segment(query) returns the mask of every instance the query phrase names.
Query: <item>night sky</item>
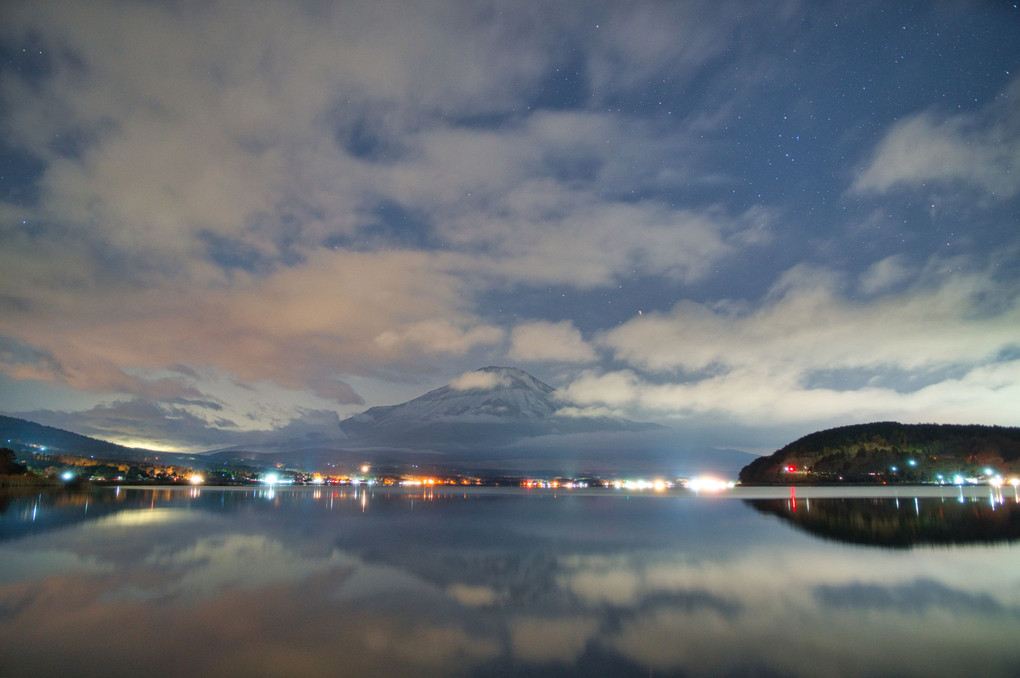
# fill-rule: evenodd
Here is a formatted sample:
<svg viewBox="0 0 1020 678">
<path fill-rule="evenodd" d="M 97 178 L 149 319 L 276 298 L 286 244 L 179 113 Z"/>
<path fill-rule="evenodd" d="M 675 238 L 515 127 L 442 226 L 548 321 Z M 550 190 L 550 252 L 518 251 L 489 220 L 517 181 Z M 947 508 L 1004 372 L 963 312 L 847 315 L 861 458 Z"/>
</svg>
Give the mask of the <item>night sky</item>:
<svg viewBox="0 0 1020 678">
<path fill-rule="evenodd" d="M 0 3 L 0 412 L 123 443 L 189 451 L 322 430 L 370 406 L 399 403 L 485 365 L 515 365 L 558 388 L 578 415 L 609 414 L 669 425 L 681 439 L 765 452 L 819 428 L 876 420 L 1020 425 L 1020 9 L 1012 2 L 457 2 L 7 2 Z"/>
</svg>

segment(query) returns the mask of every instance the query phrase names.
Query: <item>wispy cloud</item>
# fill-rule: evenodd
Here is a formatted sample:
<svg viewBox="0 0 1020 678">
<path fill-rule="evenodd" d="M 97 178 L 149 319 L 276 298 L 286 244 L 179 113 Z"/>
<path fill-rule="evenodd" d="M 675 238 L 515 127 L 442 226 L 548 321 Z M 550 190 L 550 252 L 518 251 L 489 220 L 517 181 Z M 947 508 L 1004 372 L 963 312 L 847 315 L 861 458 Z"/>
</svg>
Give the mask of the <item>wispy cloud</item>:
<svg viewBox="0 0 1020 678">
<path fill-rule="evenodd" d="M 1017 392 L 1017 361 L 1007 358 L 1020 350 L 1015 331 L 1020 324 L 1020 293 L 983 272 L 962 273 L 932 280 L 921 275 L 906 289 L 856 301 L 839 291 L 846 281 L 823 271 L 798 268 L 790 271 L 760 306 L 736 303 L 697 304 L 683 301 L 668 313 L 644 315 L 602 335 L 598 344 L 631 368 L 605 372 L 589 371 L 565 389 L 565 395 L 580 404 L 626 412 L 648 408 L 681 419 L 717 414 L 750 425 L 870 420 L 880 418 L 992 423 L 1009 419 L 1008 403 Z M 941 271 L 947 262 L 931 261 L 926 273 Z M 874 271 L 863 278 L 868 291 L 874 291 Z"/>
<path fill-rule="evenodd" d="M 1001 97 L 974 113 L 947 115 L 931 110 L 912 115 L 892 126 L 875 150 L 873 156 L 852 185 L 857 192 L 884 192 L 897 187 L 914 188 L 956 182 L 998 198 L 1009 198 L 1020 192 L 1020 174 L 1016 171 L 1020 161 L 1020 89 L 1020 81 L 1014 80 Z"/>
</svg>

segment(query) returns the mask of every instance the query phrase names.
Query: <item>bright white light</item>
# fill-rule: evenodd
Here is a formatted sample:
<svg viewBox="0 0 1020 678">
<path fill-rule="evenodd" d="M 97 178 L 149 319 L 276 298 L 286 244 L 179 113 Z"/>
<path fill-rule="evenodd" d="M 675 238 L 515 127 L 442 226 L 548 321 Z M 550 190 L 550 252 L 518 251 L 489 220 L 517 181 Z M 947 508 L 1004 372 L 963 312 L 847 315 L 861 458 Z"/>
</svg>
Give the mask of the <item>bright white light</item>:
<svg viewBox="0 0 1020 678">
<path fill-rule="evenodd" d="M 703 476 L 691 480 L 688 486 L 692 490 L 696 491 L 719 492 L 734 487 L 735 483 L 708 476 Z"/>
<path fill-rule="evenodd" d="M 194 474 L 189 477 L 189 482 L 194 485 L 202 484 L 204 481 L 204 477 L 199 474 Z"/>
<path fill-rule="evenodd" d="M 73 472 L 69 471 L 66 471 L 61 474 L 61 479 L 66 482 L 71 480 L 75 477 L 74 476 Z"/>
<path fill-rule="evenodd" d="M 263 480 L 266 484 L 273 485 L 279 483 L 279 478 L 278 474 L 274 473 L 269 473 L 271 474 L 267 474 Z"/>
<path fill-rule="evenodd" d="M 324 480 L 322 476 L 313 476 L 312 483 L 315 485 L 320 485 L 324 483 Z"/>
</svg>

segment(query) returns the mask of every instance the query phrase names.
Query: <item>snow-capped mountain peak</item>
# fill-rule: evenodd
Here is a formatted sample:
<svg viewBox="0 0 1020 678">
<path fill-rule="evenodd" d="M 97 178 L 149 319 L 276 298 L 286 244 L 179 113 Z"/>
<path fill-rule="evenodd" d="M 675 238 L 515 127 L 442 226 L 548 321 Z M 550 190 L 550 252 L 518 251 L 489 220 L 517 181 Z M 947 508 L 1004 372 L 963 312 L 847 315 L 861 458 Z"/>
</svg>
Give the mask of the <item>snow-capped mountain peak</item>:
<svg viewBox="0 0 1020 678">
<path fill-rule="evenodd" d="M 519 369 L 489 366 L 460 376 L 447 385 L 436 389 L 403 404 L 372 408 L 345 423 L 380 425 L 421 423 L 443 421 L 505 421 L 539 419 L 552 416 L 563 405 L 553 397 L 554 388 Z"/>
<path fill-rule="evenodd" d="M 494 446 L 529 437 L 572 432 L 642 430 L 652 426 L 622 419 L 605 418 L 593 419 L 560 415 L 560 410 L 570 404 L 557 399 L 554 388 L 518 368 L 490 366 L 458 376 L 448 384 L 402 404 L 373 407 L 340 423 L 341 429 L 350 437 L 349 444 L 385 445 L 405 447 Z"/>
</svg>

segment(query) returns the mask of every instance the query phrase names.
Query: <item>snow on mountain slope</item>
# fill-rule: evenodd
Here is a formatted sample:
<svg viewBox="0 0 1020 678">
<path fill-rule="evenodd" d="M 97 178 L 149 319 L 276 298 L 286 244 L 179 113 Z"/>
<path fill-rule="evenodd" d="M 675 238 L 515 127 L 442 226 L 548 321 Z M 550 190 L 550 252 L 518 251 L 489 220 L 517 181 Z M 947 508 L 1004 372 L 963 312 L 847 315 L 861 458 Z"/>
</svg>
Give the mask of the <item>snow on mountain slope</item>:
<svg viewBox="0 0 1020 678">
<path fill-rule="evenodd" d="M 558 410 L 569 404 L 556 399 L 554 388 L 518 368 L 489 366 L 463 375 L 449 384 L 400 405 L 374 407 L 341 423 L 341 428 L 354 438 L 367 438 L 407 436 L 412 430 L 433 439 L 468 435 L 468 427 L 472 436 L 484 435 L 485 428 L 493 435 L 505 436 L 512 435 L 525 437 L 560 432 L 588 430 L 632 430 L 652 426 L 620 419 L 587 419 L 557 415 Z"/>
</svg>

